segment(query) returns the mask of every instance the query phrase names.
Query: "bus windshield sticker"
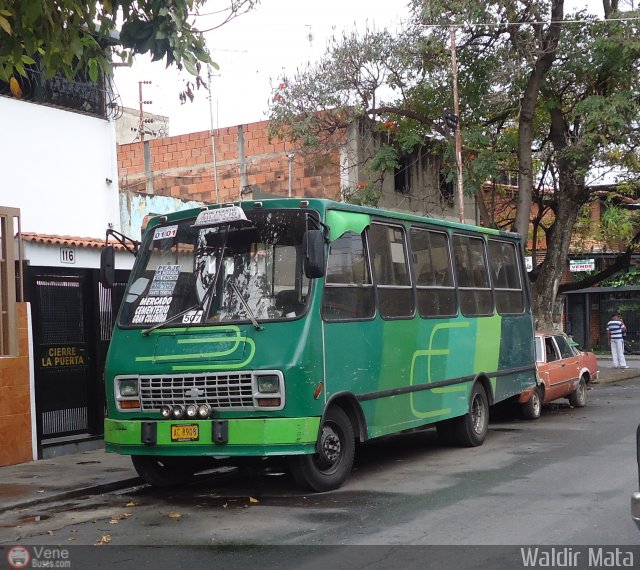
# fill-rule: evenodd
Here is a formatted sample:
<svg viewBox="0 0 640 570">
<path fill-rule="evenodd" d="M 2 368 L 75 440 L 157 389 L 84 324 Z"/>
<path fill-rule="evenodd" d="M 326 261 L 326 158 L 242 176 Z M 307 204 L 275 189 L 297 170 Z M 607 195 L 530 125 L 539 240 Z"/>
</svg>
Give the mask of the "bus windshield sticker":
<svg viewBox="0 0 640 570">
<path fill-rule="evenodd" d="M 180 265 L 159 265 L 154 275 L 148 294 L 150 296 L 170 296 L 173 294 L 180 272 Z"/>
<path fill-rule="evenodd" d="M 166 321 L 172 299 L 172 297 L 146 297 L 141 300 L 139 305 L 136 309 L 132 320 L 132 324 L 158 323 Z"/>
<path fill-rule="evenodd" d="M 174 238 L 177 234 L 178 225 L 171 225 L 173 226 L 160 227 L 155 229 L 153 236 L 153 241 L 170 238 Z"/>
<path fill-rule="evenodd" d="M 404 264 L 405 262 L 404 251 L 402 243 L 397 243 L 391 242 L 390 244 L 391 258 L 393 263 L 399 263 Z"/>
<path fill-rule="evenodd" d="M 196 324 L 202 322 L 203 310 L 191 310 L 184 314 L 182 318 L 182 324 Z"/>
</svg>

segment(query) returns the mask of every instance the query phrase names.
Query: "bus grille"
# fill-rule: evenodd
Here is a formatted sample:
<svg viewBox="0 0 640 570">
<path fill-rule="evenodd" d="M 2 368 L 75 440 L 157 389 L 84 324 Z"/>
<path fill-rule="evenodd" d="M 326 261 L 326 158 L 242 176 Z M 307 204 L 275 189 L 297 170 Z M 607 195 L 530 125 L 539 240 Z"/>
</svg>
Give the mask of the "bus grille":
<svg viewBox="0 0 640 570">
<path fill-rule="evenodd" d="M 207 404 L 213 408 L 223 408 L 227 409 L 238 408 L 254 408 L 254 404 L 251 373 L 215 373 L 209 374 L 178 376 L 140 376 L 140 385 L 141 406 L 143 411 L 151 411 L 158 410 L 164 405 Z"/>
</svg>

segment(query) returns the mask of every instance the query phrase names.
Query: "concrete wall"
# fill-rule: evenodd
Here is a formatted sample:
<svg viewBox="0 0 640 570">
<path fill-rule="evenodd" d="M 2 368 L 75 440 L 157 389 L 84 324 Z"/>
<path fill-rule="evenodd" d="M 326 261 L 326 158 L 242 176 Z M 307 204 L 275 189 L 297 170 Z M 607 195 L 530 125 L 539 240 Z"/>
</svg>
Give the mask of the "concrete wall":
<svg viewBox="0 0 640 570">
<path fill-rule="evenodd" d="M 115 133 L 113 122 L 77 113 L 0 96 L 0 114 L 3 131 L 0 141 L 0 162 L 2 166 L 2 178 L 0 184 L 0 206 L 21 208 L 22 231 L 90 237 L 103 237 L 109 223 L 119 228 L 119 212 Z"/>
</svg>

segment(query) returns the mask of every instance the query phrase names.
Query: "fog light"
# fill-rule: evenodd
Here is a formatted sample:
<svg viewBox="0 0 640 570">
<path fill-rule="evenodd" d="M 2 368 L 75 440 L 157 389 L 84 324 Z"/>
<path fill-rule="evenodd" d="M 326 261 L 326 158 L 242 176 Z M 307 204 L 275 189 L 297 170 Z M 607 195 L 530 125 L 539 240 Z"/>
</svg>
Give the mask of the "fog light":
<svg viewBox="0 0 640 570">
<path fill-rule="evenodd" d="M 186 406 L 185 414 L 188 419 L 194 419 L 198 413 L 198 409 L 196 405 L 194 404 L 190 404 Z"/>
<path fill-rule="evenodd" d="M 172 412 L 172 417 L 175 419 L 182 419 L 184 415 L 184 410 L 183 406 L 179 405 L 177 405 L 173 407 Z"/>
<path fill-rule="evenodd" d="M 201 419 L 205 419 L 208 418 L 211 412 L 211 408 L 206 404 L 202 404 L 198 406 L 198 412 L 197 410 L 198 415 Z"/>
<path fill-rule="evenodd" d="M 161 416 L 165 419 L 167 419 L 171 416 L 172 412 L 172 411 L 171 407 L 167 405 L 163 405 L 161 408 L 160 412 Z"/>
</svg>

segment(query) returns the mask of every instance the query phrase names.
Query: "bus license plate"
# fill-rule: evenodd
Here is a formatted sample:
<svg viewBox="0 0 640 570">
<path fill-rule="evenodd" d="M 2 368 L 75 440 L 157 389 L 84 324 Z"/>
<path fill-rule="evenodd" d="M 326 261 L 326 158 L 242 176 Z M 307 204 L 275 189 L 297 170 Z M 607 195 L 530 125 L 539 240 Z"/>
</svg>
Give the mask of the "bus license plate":
<svg viewBox="0 0 640 570">
<path fill-rule="evenodd" d="M 182 442 L 187 441 L 197 441 L 199 438 L 199 426 L 192 424 L 190 425 L 171 425 L 171 441 L 178 441 Z"/>
</svg>

